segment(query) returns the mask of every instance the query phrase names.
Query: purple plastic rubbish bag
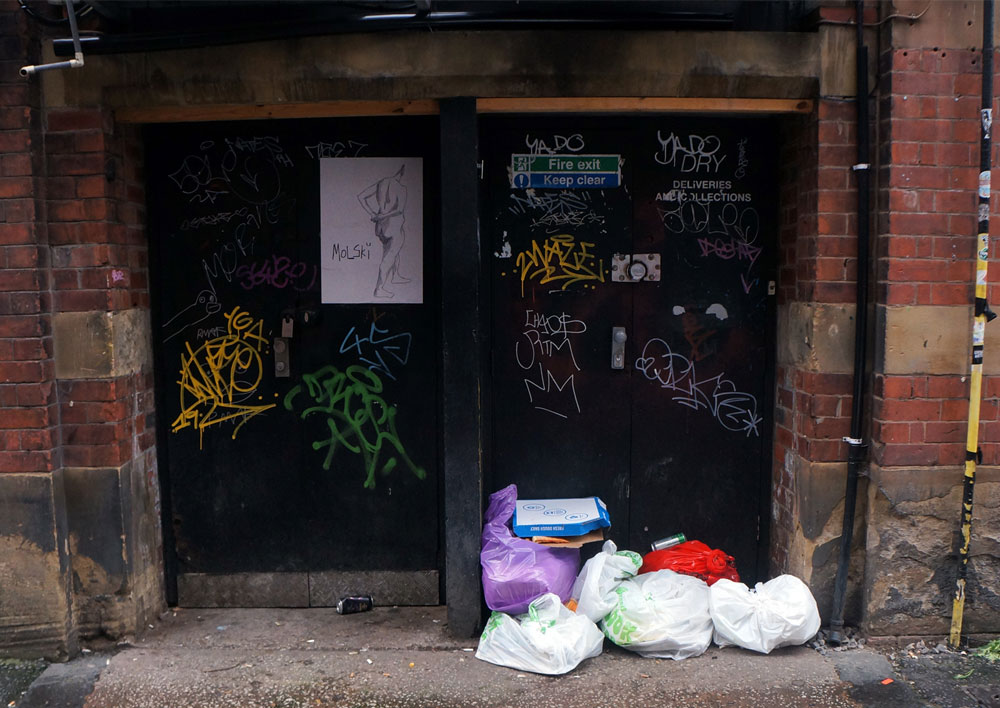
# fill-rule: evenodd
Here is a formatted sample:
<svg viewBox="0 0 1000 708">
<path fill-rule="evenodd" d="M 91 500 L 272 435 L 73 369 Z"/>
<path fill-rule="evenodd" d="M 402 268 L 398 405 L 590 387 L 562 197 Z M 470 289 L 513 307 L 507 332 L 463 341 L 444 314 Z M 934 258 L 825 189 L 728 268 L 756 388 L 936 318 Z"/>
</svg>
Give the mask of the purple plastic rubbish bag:
<svg viewBox="0 0 1000 708">
<path fill-rule="evenodd" d="M 511 525 L 517 497 L 517 486 L 512 484 L 491 495 L 482 535 L 481 566 L 486 605 L 492 610 L 514 615 L 525 613 L 530 602 L 546 593 L 555 593 L 564 603 L 568 600 L 580 567 L 580 548 L 551 548 L 514 536 Z"/>
</svg>

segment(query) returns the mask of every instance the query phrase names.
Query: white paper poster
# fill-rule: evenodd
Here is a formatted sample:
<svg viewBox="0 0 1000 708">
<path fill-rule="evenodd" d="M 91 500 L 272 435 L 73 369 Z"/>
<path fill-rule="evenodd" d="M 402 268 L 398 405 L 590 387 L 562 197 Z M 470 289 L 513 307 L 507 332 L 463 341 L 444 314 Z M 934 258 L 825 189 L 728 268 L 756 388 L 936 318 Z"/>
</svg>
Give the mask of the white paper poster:
<svg viewBox="0 0 1000 708">
<path fill-rule="evenodd" d="M 323 303 L 422 303 L 423 286 L 422 269 L 423 265 L 422 158 L 406 157 L 402 158 L 324 158 L 320 160 L 321 246 L 321 283 Z"/>
</svg>

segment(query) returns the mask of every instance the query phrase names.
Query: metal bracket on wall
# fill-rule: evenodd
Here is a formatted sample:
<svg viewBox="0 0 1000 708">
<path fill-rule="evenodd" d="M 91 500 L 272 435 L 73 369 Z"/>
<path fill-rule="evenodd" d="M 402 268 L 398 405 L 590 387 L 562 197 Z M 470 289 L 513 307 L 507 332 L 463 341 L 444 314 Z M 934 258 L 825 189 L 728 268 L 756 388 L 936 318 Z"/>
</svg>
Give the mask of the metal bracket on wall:
<svg viewBox="0 0 1000 708">
<path fill-rule="evenodd" d="M 612 269 L 611 278 L 612 282 L 628 282 L 632 283 L 643 281 L 656 282 L 660 281 L 661 271 L 661 258 L 659 253 L 641 253 L 637 254 L 614 254 L 612 261 Z"/>
</svg>

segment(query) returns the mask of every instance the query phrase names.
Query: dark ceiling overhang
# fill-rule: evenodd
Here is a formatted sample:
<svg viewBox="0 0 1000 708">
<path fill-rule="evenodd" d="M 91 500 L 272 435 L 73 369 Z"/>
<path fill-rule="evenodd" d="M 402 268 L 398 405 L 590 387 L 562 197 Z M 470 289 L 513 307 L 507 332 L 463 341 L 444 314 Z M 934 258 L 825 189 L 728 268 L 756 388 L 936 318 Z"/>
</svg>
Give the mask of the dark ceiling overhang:
<svg viewBox="0 0 1000 708">
<path fill-rule="evenodd" d="M 526 29 L 673 30 L 792 31 L 805 29 L 807 18 L 817 4 L 814 0 L 467 0 L 435 0 L 364 2 L 317 0 L 308 1 L 166 0 L 92 0 L 77 4 L 83 52 L 90 55 L 192 48 L 291 38 L 363 32 Z M 53 38 L 56 56 L 73 56 L 71 38 Z"/>
</svg>

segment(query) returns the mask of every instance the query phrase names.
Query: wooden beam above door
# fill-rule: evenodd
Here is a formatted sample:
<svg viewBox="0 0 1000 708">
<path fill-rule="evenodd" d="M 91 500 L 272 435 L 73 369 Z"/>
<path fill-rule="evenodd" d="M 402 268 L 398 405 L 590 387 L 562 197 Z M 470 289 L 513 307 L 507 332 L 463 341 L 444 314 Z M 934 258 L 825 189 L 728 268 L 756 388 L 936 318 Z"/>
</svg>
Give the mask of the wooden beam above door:
<svg viewBox="0 0 1000 708">
<path fill-rule="evenodd" d="M 420 100 L 390 101 L 356 101 L 352 100 L 278 104 L 231 104 L 149 107 L 123 107 L 115 110 L 116 121 L 123 123 L 177 123 L 211 121 L 232 121 L 247 120 L 407 115 L 436 115 L 439 111 L 438 101 L 433 99 Z"/>
<path fill-rule="evenodd" d="M 598 113 L 641 113 L 645 112 L 770 114 L 787 113 L 811 113 L 814 101 L 804 99 L 661 97 L 550 97 L 546 98 L 481 98 L 477 100 L 477 112 L 482 113 L 570 113 L 575 112 Z"/>
<path fill-rule="evenodd" d="M 757 114 L 808 113 L 813 110 L 813 101 L 807 99 L 718 98 L 639 97 L 533 97 L 529 98 L 480 98 L 476 100 L 477 113 L 642 113 L 647 112 Z M 150 107 L 123 107 L 115 110 L 116 121 L 123 123 L 169 123 L 364 116 L 413 115 L 437 115 L 440 103 L 435 99 L 397 101 L 325 101 L 306 103 L 268 104 L 230 104 Z"/>
</svg>

